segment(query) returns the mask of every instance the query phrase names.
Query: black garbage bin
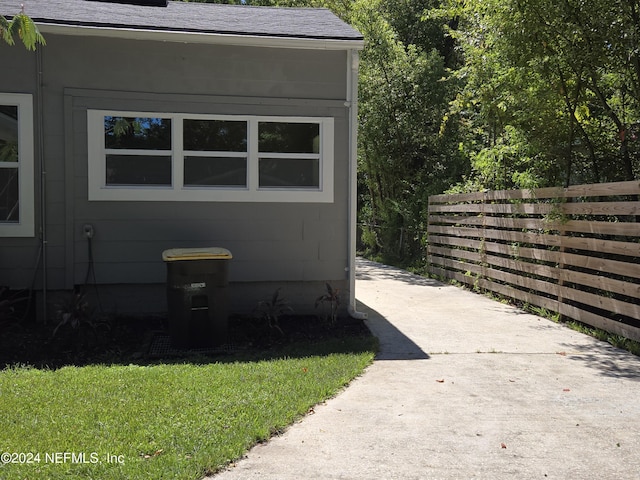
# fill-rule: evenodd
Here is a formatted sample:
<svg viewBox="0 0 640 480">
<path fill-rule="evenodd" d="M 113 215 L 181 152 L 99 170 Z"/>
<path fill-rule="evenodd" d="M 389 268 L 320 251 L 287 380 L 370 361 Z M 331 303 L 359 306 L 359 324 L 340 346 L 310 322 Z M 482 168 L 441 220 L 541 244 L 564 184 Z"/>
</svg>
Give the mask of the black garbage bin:
<svg viewBox="0 0 640 480">
<path fill-rule="evenodd" d="M 227 342 L 228 316 L 228 274 L 229 262 L 232 256 L 228 249 L 217 248 L 176 248 L 163 251 L 162 257 L 167 266 L 167 287 L 168 323 L 172 344 L 179 348 L 203 348 L 222 345 Z"/>
</svg>

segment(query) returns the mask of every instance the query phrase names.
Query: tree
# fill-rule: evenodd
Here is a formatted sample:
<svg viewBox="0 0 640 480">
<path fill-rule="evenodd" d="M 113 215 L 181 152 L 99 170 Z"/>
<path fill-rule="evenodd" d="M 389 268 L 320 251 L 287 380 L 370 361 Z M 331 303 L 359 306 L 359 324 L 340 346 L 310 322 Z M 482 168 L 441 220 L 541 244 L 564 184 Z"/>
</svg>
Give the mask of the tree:
<svg viewBox="0 0 640 480">
<path fill-rule="evenodd" d="M 443 29 L 434 23 L 422 21 L 423 12 L 431 3 L 422 1 L 361 0 L 354 4 L 351 21 L 365 36 L 366 46 L 361 56 L 359 89 L 360 115 L 359 145 L 360 195 L 361 202 L 360 221 L 363 225 L 363 238 L 369 248 L 388 257 L 414 258 L 422 255 L 423 237 L 426 230 L 428 195 L 440 192 L 460 178 L 465 164 L 457 149 L 456 132 L 451 128 L 442 129 L 443 118 L 455 93 L 456 85 L 446 67 L 446 58 L 438 48 L 444 45 Z"/>
<path fill-rule="evenodd" d="M 458 73 L 467 83 L 455 104 L 455 112 L 467 122 L 465 146 L 474 165 L 474 181 L 488 188 L 506 188 L 637 179 L 640 168 L 640 143 L 638 139 L 640 116 L 639 2 L 632 0 L 589 0 L 556 2 L 549 0 L 473 0 L 465 2 L 450 2 L 449 16 L 459 18 L 459 28 L 453 32 L 464 52 L 465 65 Z M 489 180 L 482 172 L 500 172 Z"/>
<path fill-rule="evenodd" d="M 27 50 L 35 50 L 37 44 L 46 45 L 46 41 L 31 18 L 24 12 L 24 5 L 22 11 L 9 20 L 0 14 L 0 35 L 7 45 L 14 45 L 16 36 L 20 39 Z"/>
</svg>

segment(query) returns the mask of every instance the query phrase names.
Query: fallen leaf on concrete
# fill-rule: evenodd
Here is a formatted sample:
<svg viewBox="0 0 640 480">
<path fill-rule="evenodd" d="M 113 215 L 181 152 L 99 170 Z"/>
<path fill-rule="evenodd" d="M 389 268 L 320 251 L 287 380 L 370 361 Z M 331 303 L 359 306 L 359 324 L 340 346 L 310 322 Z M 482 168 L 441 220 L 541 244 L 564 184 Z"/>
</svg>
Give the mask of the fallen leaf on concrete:
<svg viewBox="0 0 640 480">
<path fill-rule="evenodd" d="M 564 387 L 563 392 L 570 392 L 570 389 L 569 388 L 565 388 Z"/>
<path fill-rule="evenodd" d="M 436 379 L 436 382 L 440 383 L 444 383 L 446 381 L 443 379 Z"/>
</svg>

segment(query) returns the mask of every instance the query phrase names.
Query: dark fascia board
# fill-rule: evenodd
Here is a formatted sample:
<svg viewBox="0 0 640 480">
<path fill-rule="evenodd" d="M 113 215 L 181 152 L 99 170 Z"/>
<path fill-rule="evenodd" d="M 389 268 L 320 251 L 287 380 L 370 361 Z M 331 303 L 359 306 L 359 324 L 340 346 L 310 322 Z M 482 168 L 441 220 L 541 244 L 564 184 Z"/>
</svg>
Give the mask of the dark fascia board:
<svg viewBox="0 0 640 480">
<path fill-rule="evenodd" d="M 128 4 L 142 6 L 147 6 L 168 7 L 168 0 L 85 0 L 88 1 L 96 1 L 109 3 L 113 3 Z"/>
</svg>

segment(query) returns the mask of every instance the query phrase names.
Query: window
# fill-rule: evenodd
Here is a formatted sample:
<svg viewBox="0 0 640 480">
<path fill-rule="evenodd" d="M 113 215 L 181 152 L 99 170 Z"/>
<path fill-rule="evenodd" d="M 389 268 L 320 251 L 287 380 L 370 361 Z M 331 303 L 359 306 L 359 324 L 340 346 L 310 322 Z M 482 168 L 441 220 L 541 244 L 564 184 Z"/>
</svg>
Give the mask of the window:
<svg viewBox="0 0 640 480">
<path fill-rule="evenodd" d="M 333 118 L 294 117 L 221 116 L 130 112 L 115 112 L 88 110 L 89 178 L 89 200 L 185 201 L 212 201 L 333 202 Z"/>
<path fill-rule="evenodd" d="M 34 162 L 33 109 L 32 96 L 25 94 L 14 94 L 0 93 L 0 237 L 34 237 Z"/>
<path fill-rule="evenodd" d="M 259 122 L 258 126 L 259 134 L 259 187 L 303 187 L 318 188 L 320 184 L 319 173 L 320 150 L 319 152 L 320 125 L 313 123 L 291 123 Z"/>
</svg>

